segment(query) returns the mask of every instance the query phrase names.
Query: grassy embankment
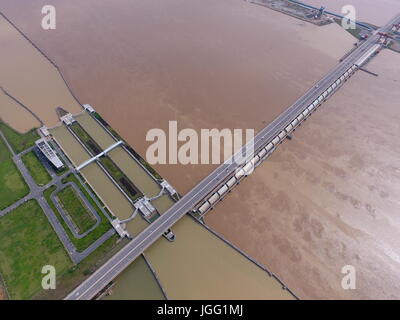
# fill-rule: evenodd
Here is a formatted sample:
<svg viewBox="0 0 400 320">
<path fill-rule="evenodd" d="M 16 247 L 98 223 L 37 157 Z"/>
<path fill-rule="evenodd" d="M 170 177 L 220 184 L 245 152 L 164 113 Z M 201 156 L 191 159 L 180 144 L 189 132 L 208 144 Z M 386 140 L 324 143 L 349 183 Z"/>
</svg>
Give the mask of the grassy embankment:
<svg viewBox="0 0 400 320">
<path fill-rule="evenodd" d="M 356 24 L 355 29 L 348 28 L 344 29 L 351 34 L 354 37 L 359 40 L 361 40 L 361 34 L 366 30 L 358 25 L 357 26 Z M 342 27 L 342 19 L 335 17 L 334 20 L 336 23 Z M 363 24 L 370 26 L 372 29 L 376 30 L 378 27 L 374 25 L 366 23 Z"/>
<path fill-rule="evenodd" d="M 72 262 L 67 255 L 63 246 L 57 237 L 46 217 L 36 200 L 30 200 L 0 219 L 0 272 L 2 275 L 11 299 L 28 299 L 41 290 L 41 283 L 43 275 L 41 272 L 43 266 L 48 265 L 54 266 L 58 277 L 64 273 L 72 266 Z"/>
<path fill-rule="evenodd" d="M 100 247 L 79 264 L 73 267 L 57 279 L 57 286 L 55 290 L 42 290 L 35 295 L 32 299 L 47 300 L 62 299 L 89 276 L 98 268 L 128 243 L 128 239 L 121 239 L 116 235 L 114 235 L 100 246 Z"/>
<path fill-rule="evenodd" d="M 95 241 L 111 228 L 111 226 L 107 218 L 103 214 L 94 201 L 86 191 L 84 187 L 80 183 L 75 176 L 71 174 L 67 178 L 62 181 L 65 183 L 70 182 L 74 182 L 80 189 L 87 198 L 93 207 L 94 207 L 101 218 L 101 223 L 91 232 L 87 236 L 80 239 L 75 238 L 53 203 L 51 199 L 51 195 L 56 188 L 55 186 L 48 188 L 44 193 L 45 198 L 53 210 L 69 237 L 72 242 L 80 253 L 87 248 Z"/>
<path fill-rule="evenodd" d="M 71 126 L 70 124 L 70 129 L 75 133 L 82 142 L 89 150 L 93 155 L 96 155 L 102 152 L 102 148 L 96 143 L 78 122 L 74 122 Z"/>
<path fill-rule="evenodd" d="M 22 159 L 23 162 L 34 180 L 39 186 L 43 186 L 49 183 L 52 179 L 50 175 L 35 153 L 35 152 L 31 151 L 23 156 Z"/>
<path fill-rule="evenodd" d="M 40 137 L 36 131 L 36 129 L 33 129 L 23 134 L 19 133 L 4 123 L 0 122 L 0 128 L 13 149 L 17 154 L 35 145 L 35 141 L 39 139 L 40 139 Z"/>
<path fill-rule="evenodd" d="M 90 229 L 96 222 L 95 218 L 87 207 L 83 202 L 80 197 L 70 185 L 57 194 L 57 196 L 64 209 L 69 215 L 72 219 L 72 220 L 79 230 L 80 233 L 83 233 Z"/>
<path fill-rule="evenodd" d="M 104 156 L 99 159 L 101 163 L 105 168 L 107 171 L 124 191 L 130 198 L 133 201 L 143 196 L 143 195 L 136 187 L 132 182 L 121 170 L 108 156 Z"/>
<path fill-rule="evenodd" d="M 8 148 L 2 138 L 0 138 L 0 210 L 4 209 L 25 196 L 29 193 L 29 188 L 25 182 L 21 174 L 12 159 L 11 154 Z"/>
</svg>

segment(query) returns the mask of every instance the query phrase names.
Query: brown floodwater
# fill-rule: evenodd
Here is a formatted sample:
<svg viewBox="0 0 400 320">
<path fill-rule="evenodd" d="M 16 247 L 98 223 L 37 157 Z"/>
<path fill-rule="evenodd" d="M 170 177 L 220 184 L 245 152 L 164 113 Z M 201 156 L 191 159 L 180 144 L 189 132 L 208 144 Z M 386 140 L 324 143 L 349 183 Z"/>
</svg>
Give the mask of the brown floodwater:
<svg viewBox="0 0 400 320">
<path fill-rule="evenodd" d="M 206 217 L 207 224 L 220 232 L 231 241 L 276 272 L 300 298 L 339 299 L 355 298 L 360 299 L 400 299 L 400 293 L 400 203 L 400 115 L 399 111 L 400 91 L 400 55 L 389 51 L 384 51 L 367 66 L 369 70 L 378 73 L 378 78 L 360 71 L 296 132 L 292 141 L 286 142 L 260 167 Z M 345 265 L 353 265 L 356 269 L 356 290 L 343 290 L 341 286 L 342 275 L 341 268 Z"/>
<path fill-rule="evenodd" d="M 245 258 L 237 251 L 229 246 L 189 217 L 185 216 L 173 226 L 177 239 L 172 244 L 162 237 L 146 251 L 147 258 L 152 265 L 170 299 L 294 299 L 288 291 L 282 289 L 282 285 L 274 278 L 269 276 L 266 272 Z"/>
<path fill-rule="evenodd" d="M 164 300 L 165 298 L 154 276 L 147 265 L 146 262 L 142 256 L 140 256 L 124 271 L 115 283 L 112 289 L 112 294 L 103 298 L 106 300 Z"/>
<path fill-rule="evenodd" d="M 145 141 L 146 133 L 153 128 L 168 129 L 168 120 L 178 120 L 178 128 L 253 128 L 258 130 L 271 121 L 328 70 L 333 66 L 341 55 L 352 46 L 353 38 L 334 24 L 321 28 L 265 8 L 237 0 L 167 0 L 116 0 L 111 2 L 104 0 L 87 0 L 76 6 L 60 0 L 52 1 L 57 9 L 59 23 L 55 31 L 45 31 L 40 28 L 40 7 L 47 3 L 41 0 L 25 2 L 23 10 L 14 1 L 4 0 L 1 7 L 59 66 L 82 103 L 90 103 L 143 157 L 150 143 Z M 213 169 L 212 165 L 157 165 L 155 169 L 181 192 L 185 193 Z"/>
<path fill-rule="evenodd" d="M 71 95 L 56 68 L 37 50 L 9 23 L 0 15 L 0 41 L 1 45 L 0 56 L 0 86 L 26 106 L 48 125 L 53 125 L 59 120 L 55 111 L 57 106 L 62 106 L 72 112 L 76 112 L 81 110 L 80 106 Z M 14 118 L 9 122 L 16 123 L 16 127 L 24 126 L 26 116 L 22 117 L 20 126 L 18 116 L 22 113 L 16 110 Z"/>
<path fill-rule="evenodd" d="M 13 100 L 1 91 L 0 92 L 0 119 L 19 132 L 24 133 L 28 131 L 33 128 L 36 128 L 40 126 L 40 122 L 35 118 L 26 110 Z"/>
</svg>

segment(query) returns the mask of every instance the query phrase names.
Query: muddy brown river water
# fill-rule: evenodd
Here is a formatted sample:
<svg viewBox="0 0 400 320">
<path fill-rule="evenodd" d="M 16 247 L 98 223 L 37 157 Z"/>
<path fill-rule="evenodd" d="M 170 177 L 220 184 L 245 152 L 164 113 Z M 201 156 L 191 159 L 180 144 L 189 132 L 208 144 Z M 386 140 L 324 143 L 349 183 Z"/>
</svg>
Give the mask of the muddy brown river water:
<svg viewBox="0 0 400 320">
<path fill-rule="evenodd" d="M 60 67 L 75 93 L 83 103 L 90 103 L 143 156 L 148 146 L 144 136 L 150 128 L 168 128 L 168 120 L 178 120 L 179 128 L 253 128 L 258 130 L 272 120 L 333 66 L 352 45 L 354 39 L 335 24 L 320 28 L 270 10 L 236 0 L 170 0 L 166 1 L 88 0 L 75 7 L 65 1 L 55 0 L 58 16 L 57 31 L 43 31 L 40 27 L 40 9 L 46 0 L 26 1 L 23 11 L 15 1 L 3 0 L 0 9 L 13 19 Z M 211 226 L 276 273 L 302 298 L 393 298 L 398 290 L 398 218 L 398 166 L 394 154 L 399 149 L 395 143 L 388 145 L 398 128 L 394 121 L 399 81 L 393 66 L 399 57 L 388 54 L 374 61 L 379 79 L 362 73 L 351 79 L 347 86 L 296 133 L 294 141 L 284 144 L 280 150 L 206 219 Z M 187 236 L 191 240 L 171 245 L 163 238 L 149 250 L 148 259 L 173 297 L 222 297 L 222 291 L 209 289 L 199 278 L 191 278 L 182 263 L 196 262 L 193 247 L 218 271 L 198 269 L 210 280 L 222 273 L 224 264 L 217 258 L 232 259 L 226 277 L 244 276 L 252 290 L 247 297 L 267 297 L 263 288 L 244 271 L 233 250 L 219 255 L 216 246 L 203 246 L 193 237 L 206 234 L 184 219 L 176 225 L 177 239 Z M 183 194 L 212 170 L 212 166 L 159 166 L 155 168 Z M 345 264 L 354 264 L 360 277 L 357 291 L 345 291 L 340 288 L 340 269 Z M 357 129 L 359 136 L 351 135 L 357 123 L 372 116 L 368 111 L 387 110 L 379 114 L 379 121 Z M 126 281 L 116 297 L 138 297 L 133 289 L 126 291 Z M 234 280 L 231 285 L 230 297 L 238 297 L 238 285 Z M 372 2 L 366 7 L 370 15 L 377 16 Z M 376 24 L 390 17 L 382 14 Z M 174 261 L 180 261 L 179 268 L 171 267 Z M 56 120 L 50 118 L 45 121 L 52 126 Z M 132 289 L 137 278 L 131 274 Z M 160 292 L 154 290 L 154 297 L 160 297 Z M 204 242 L 209 244 L 215 240 L 207 238 Z M 197 285 L 200 290 L 188 292 Z M 377 133 L 364 136 L 365 131 Z M 392 14 L 397 7 L 390 6 Z M 181 262 L 185 255 L 191 258 Z M 195 271 L 201 265 L 193 264 Z"/>
<path fill-rule="evenodd" d="M 80 106 L 75 100 L 69 92 L 56 68 L 38 51 L 9 23 L 0 15 L 0 40 L 1 44 L 0 57 L 0 84 L 6 91 L 33 111 L 45 124 L 53 124 L 57 122 L 58 118 L 55 111 L 56 107 L 62 106 L 74 113 L 81 110 Z M 14 124 L 16 128 L 31 128 L 37 126 L 37 121 L 33 120 L 27 125 L 25 115 L 20 124 L 17 116 L 22 112 L 17 110 L 14 119 L 8 119 L 9 124 Z"/>
<path fill-rule="evenodd" d="M 294 134 L 293 140 L 286 142 L 250 177 L 245 181 L 206 218 L 206 222 L 238 246 L 275 270 L 301 298 L 315 298 L 400 299 L 400 241 L 398 236 L 400 231 L 400 142 L 400 114 L 399 110 L 400 92 L 400 55 L 386 50 L 371 62 L 368 69 L 379 74 L 378 78 L 360 71 Z M 356 290 L 343 290 L 341 286 L 342 275 L 341 270 L 344 265 L 353 265 L 356 270 Z"/>
<path fill-rule="evenodd" d="M 103 0 L 88 0 L 78 6 L 73 6 L 64 1 L 54 1 L 58 14 L 57 30 L 44 32 L 39 25 L 41 17 L 39 8 L 46 2 L 41 0 L 24 2 L 24 10 L 14 2 L 6 0 L 1 7 L 59 66 L 82 103 L 89 103 L 142 155 L 146 155 L 146 150 L 150 143 L 144 140 L 149 129 L 160 128 L 167 131 L 169 120 L 177 120 L 179 129 L 190 128 L 198 130 L 202 128 L 252 128 L 258 130 L 273 119 L 337 62 L 337 58 L 352 47 L 353 39 L 336 25 L 319 28 L 276 12 L 238 0 L 206 0 L 202 1 L 172 0 L 165 1 L 153 0 L 117 0 L 112 2 Z M 195 166 L 159 165 L 155 168 L 183 194 L 213 169 L 210 165 Z"/>
</svg>

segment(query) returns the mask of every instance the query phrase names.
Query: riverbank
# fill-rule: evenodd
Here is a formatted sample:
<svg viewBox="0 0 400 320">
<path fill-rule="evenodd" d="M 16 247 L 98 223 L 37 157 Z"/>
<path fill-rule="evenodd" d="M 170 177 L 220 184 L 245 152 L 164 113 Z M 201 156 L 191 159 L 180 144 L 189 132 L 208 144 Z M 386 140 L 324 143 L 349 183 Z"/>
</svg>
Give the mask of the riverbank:
<svg viewBox="0 0 400 320">
<path fill-rule="evenodd" d="M 321 14 L 320 16 L 318 10 L 311 9 L 288 0 L 249 0 L 248 3 L 256 4 L 279 12 L 301 20 L 314 24 L 318 26 L 323 26 L 332 23 L 332 20 L 325 15 Z"/>
</svg>

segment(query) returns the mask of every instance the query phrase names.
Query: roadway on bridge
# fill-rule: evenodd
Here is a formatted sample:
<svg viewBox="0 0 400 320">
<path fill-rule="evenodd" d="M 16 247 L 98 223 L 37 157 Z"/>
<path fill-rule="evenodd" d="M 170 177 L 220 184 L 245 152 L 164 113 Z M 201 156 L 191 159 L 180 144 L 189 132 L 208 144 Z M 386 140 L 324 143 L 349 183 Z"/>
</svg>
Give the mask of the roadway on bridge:
<svg viewBox="0 0 400 320">
<path fill-rule="evenodd" d="M 119 274 L 160 237 L 168 229 L 205 198 L 211 191 L 215 189 L 240 166 L 232 160 L 234 155 L 211 173 L 169 209 L 143 231 L 134 239 L 116 254 L 79 286 L 64 299 L 70 300 L 87 300 L 91 299 Z M 370 38 L 365 41 L 347 57 L 309 90 L 290 107 L 271 123 L 259 132 L 254 139 L 254 151 L 259 150 L 268 143 L 306 108 L 315 100 L 334 82 L 345 72 L 368 50 L 378 41 L 379 36 L 376 31 Z M 400 22 L 400 13 L 378 31 L 385 32 L 390 31 L 392 25 Z M 239 155 L 247 146 L 243 146 L 238 152 Z"/>
</svg>

